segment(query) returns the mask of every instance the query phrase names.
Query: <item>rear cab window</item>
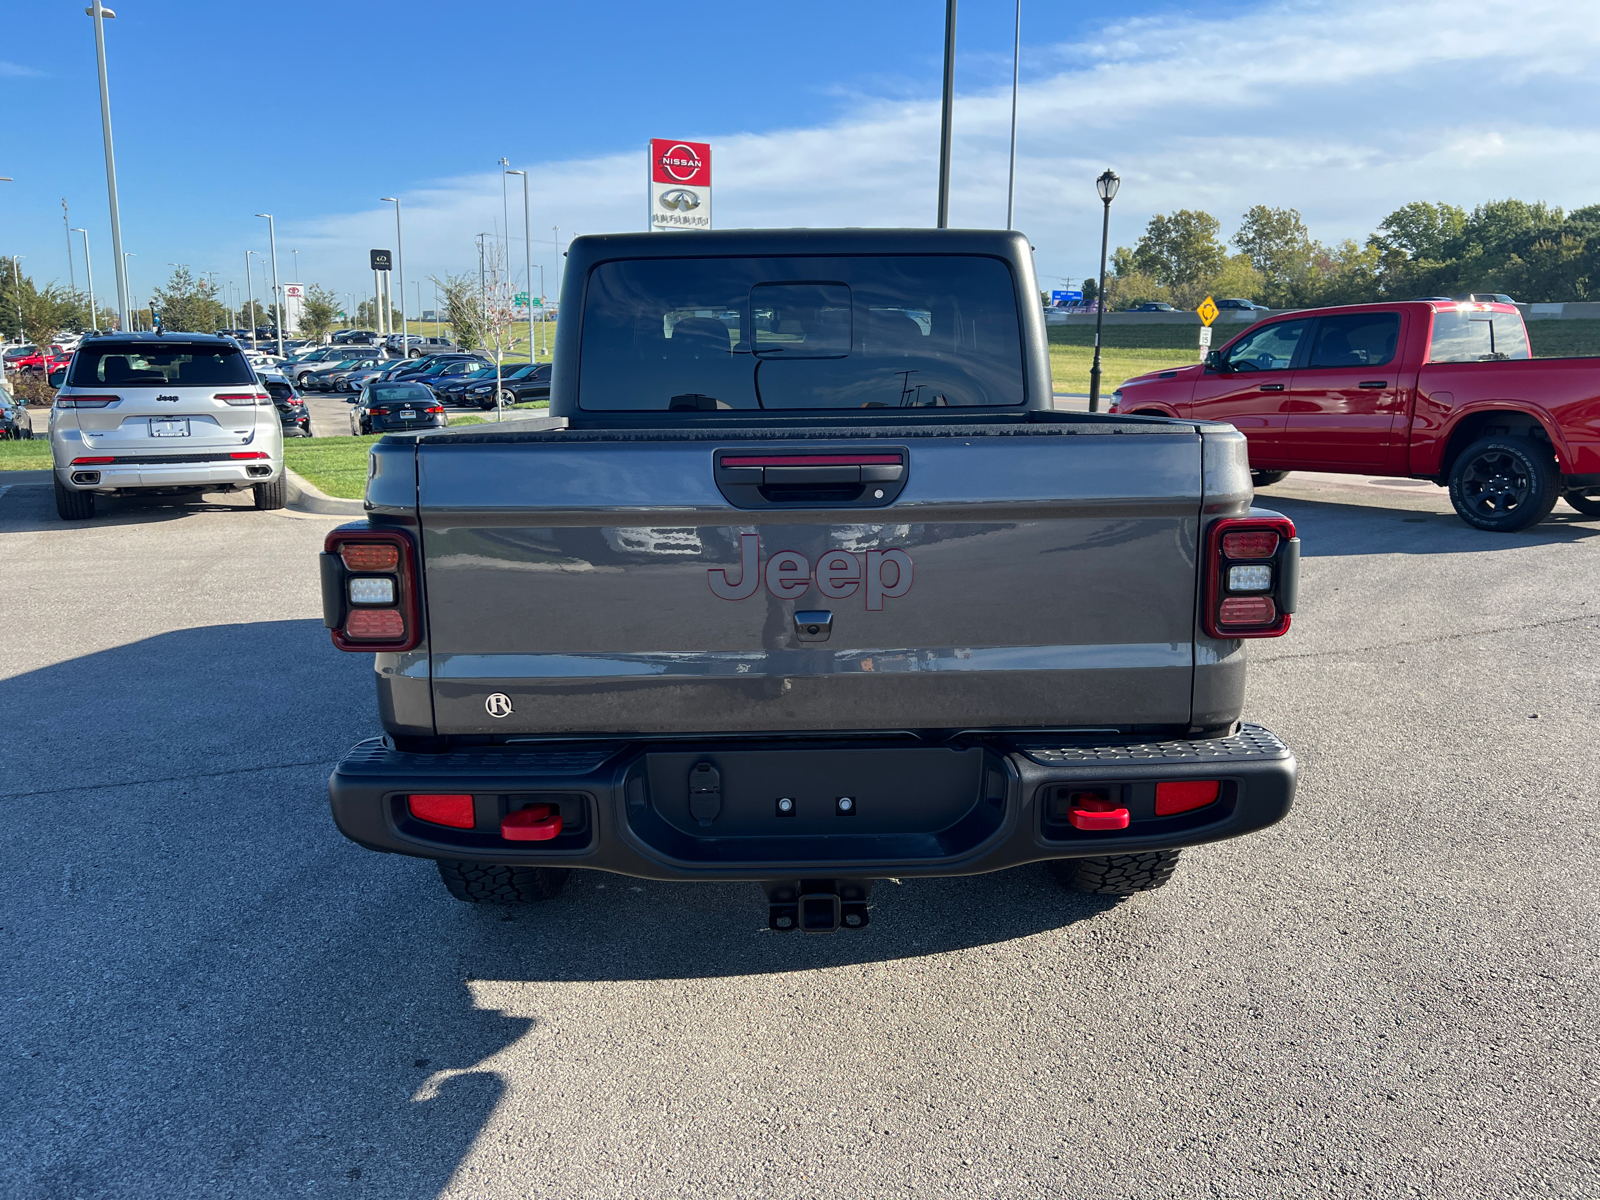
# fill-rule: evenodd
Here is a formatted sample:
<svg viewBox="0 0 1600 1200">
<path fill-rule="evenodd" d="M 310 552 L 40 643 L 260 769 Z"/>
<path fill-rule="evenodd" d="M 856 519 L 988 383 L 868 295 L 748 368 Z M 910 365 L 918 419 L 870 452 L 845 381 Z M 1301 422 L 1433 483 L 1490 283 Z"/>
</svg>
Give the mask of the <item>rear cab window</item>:
<svg viewBox="0 0 1600 1200">
<path fill-rule="evenodd" d="M 1399 340 L 1401 321 L 1399 312 L 1365 312 L 1320 318 L 1308 362 L 1309 368 L 1372 367 L 1386 365 L 1394 360 Z"/>
<path fill-rule="evenodd" d="M 1482 304 L 1459 304 L 1451 308 L 1436 309 L 1434 313 L 1429 359 L 1431 363 L 1450 363 L 1528 359 L 1532 357 L 1527 331 L 1521 313 L 1513 307 Z"/>
<path fill-rule="evenodd" d="M 1025 402 L 1023 354 L 1014 278 L 1005 261 L 978 255 L 865 255 L 772 257 L 632 259 L 598 264 L 589 275 L 584 303 L 578 387 L 580 408 L 593 412 L 1019 407 Z"/>
<path fill-rule="evenodd" d="M 237 347 L 212 344 L 194 344 L 175 341 L 158 345 L 114 345 L 81 347 L 73 358 L 69 380 L 70 387 L 114 387 L 123 389 L 201 387 L 208 388 L 255 384 L 254 376 L 248 362 Z"/>
</svg>

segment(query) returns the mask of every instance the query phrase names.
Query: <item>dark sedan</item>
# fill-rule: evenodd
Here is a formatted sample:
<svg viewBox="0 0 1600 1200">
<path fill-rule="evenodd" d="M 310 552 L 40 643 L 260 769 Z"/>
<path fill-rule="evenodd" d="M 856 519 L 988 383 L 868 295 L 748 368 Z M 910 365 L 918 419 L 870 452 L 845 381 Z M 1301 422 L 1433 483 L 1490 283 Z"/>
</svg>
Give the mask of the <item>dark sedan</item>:
<svg viewBox="0 0 1600 1200">
<path fill-rule="evenodd" d="M 313 437 L 309 411 L 304 401 L 289 382 L 280 376 L 267 376 L 262 380 L 281 419 L 283 437 Z"/>
<path fill-rule="evenodd" d="M 351 372 L 378 365 L 380 360 L 376 358 L 363 358 L 359 359 L 347 359 L 313 371 L 302 377 L 303 386 L 308 390 L 331 391 L 342 390 L 340 386 L 341 380 Z"/>
<path fill-rule="evenodd" d="M 350 412 L 351 432 L 358 435 L 448 426 L 448 419 L 443 406 L 426 386 L 419 383 L 370 383 L 364 387 Z"/>
<path fill-rule="evenodd" d="M 501 381 L 501 389 L 504 393 L 503 402 L 508 404 L 549 401 L 551 364 L 541 364 L 525 364 L 504 374 Z M 461 393 L 463 403 L 478 405 L 487 410 L 495 407 L 494 374 L 491 370 L 470 375 Z"/>
</svg>

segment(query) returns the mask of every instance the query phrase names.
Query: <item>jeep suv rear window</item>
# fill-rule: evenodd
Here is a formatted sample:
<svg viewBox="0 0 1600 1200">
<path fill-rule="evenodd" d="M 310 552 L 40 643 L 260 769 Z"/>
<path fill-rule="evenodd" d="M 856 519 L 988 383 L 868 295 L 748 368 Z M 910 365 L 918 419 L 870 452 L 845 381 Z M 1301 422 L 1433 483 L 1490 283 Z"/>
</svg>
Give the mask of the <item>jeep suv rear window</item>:
<svg viewBox="0 0 1600 1200">
<path fill-rule="evenodd" d="M 159 344 L 82 346 L 74 356 L 69 381 L 71 387 L 164 388 L 251 385 L 254 381 L 250 366 L 237 347 L 176 342 Z"/>
<path fill-rule="evenodd" d="M 579 407 L 594 411 L 651 411 L 789 410 L 1015 406 L 1024 403 L 1024 375 L 1015 283 L 1004 261 L 980 256 L 862 256 L 747 259 L 638 259 L 600 264 L 589 276 L 583 313 L 579 382 Z"/>
</svg>

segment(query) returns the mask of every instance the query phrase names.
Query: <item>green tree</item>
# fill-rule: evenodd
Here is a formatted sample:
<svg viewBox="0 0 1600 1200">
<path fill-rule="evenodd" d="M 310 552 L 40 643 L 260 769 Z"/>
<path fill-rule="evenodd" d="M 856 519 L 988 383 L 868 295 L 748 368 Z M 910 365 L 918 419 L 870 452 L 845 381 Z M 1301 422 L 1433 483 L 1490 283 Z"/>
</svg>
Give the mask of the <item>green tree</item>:
<svg viewBox="0 0 1600 1200">
<path fill-rule="evenodd" d="M 355 316 L 356 327 L 376 331 L 380 330 L 380 307 L 375 297 L 362 301 L 358 306 Z M 391 306 L 389 327 L 398 330 L 400 319 L 400 313 L 398 308 Z"/>
<path fill-rule="evenodd" d="M 1590 281 L 1597 278 L 1594 243 L 1580 236 L 1565 232 L 1557 237 L 1540 238 L 1520 254 L 1513 253 L 1504 264 L 1488 276 L 1493 290 L 1506 292 L 1520 299 L 1533 299 L 1544 302 L 1567 302 L 1588 300 L 1595 294 Z"/>
<path fill-rule="evenodd" d="M 338 297 L 335 293 L 319 285 L 312 285 L 306 289 L 301 308 L 300 332 L 321 341 L 325 338 L 336 322 L 340 309 Z"/>
<path fill-rule="evenodd" d="M 1151 218 L 1144 233 L 1132 252 L 1132 267 L 1167 287 L 1196 284 L 1216 274 L 1226 260 L 1226 249 L 1217 238 L 1221 224 L 1207 212 L 1183 209 L 1169 216 L 1158 214 Z"/>
<path fill-rule="evenodd" d="M 195 278 L 186 265 L 175 266 L 165 286 L 152 289 L 150 306 L 161 315 L 163 329 L 175 332 L 209 332 L 223 326 L 227 313 L 216 299 L 215 288 L 208 280 Z"/>
<path fill-rule="evenodd" d="M 1256 205 L 1246 212 L 1232 242 L 1250 261 L 1263 280 L 1261 299 L 1271 307 L 1296 307 L 1309 302 L 1314 289 L 1312 278 L 1318 257 L 1326 252 L 1311 236 L 1297 209 Z"/>
<path fill-rule="evenodd" d="M 452 326 L 455 341 L 463 349 L 474 349 L 483 344 L 487 330 L 477 280 L 469 273 L 430 277 L 438 287 L 448 323 Z"/>
<path fill-rule="evenodd" d="M 1455 254 L 1458 241 L 1467 223 L 1467 213 L 1461 208 L 1453 205 L 1418 201 L 1404 205 L 1386 217 L 1368 241 L 1382 254 L 1388 255 L 1398 251 L 1407 259 L 1443 262 Z"/>
</svg>

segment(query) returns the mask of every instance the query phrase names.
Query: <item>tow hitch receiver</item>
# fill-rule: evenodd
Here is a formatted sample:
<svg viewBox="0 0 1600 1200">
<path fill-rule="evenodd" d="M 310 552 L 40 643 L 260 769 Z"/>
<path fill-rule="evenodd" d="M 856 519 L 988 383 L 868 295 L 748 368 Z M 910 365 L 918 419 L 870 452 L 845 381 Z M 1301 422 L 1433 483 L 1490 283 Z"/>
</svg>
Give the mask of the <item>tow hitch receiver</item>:
<svg viewBox="0 0 1600 1200">
<path fill-rule="evenodd" d="M 867 900 L 873 881 L 858 879 L 805 879 L 766 881 L 763 885 L 769 900 L 769 928 L 776 932 L 787 932 L 799 929 L 807 933 L 832 933 L 840 928 L 863 929 L 870 923 Z"/>
</svg>

